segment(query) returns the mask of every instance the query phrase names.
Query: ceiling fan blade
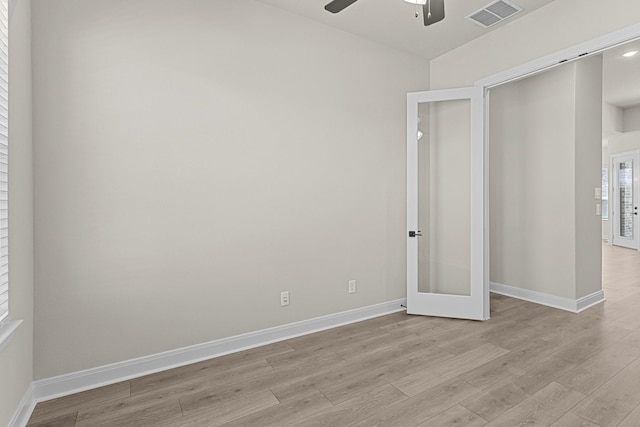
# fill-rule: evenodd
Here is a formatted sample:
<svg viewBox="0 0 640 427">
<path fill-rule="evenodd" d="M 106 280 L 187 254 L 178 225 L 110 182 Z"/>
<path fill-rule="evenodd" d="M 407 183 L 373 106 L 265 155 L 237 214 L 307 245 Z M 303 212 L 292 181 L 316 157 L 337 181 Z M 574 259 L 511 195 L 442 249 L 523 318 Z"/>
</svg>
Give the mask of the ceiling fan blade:
<svg viewBox="0 0 640 427">
<path fill-rule="evenodd" d="M 444 0 L 427 0 L 427 3 L 423 5 L 423 11 L 424 25 L 428 26 L 444 19 L 445 15 Z"/>
<path fill-rule="evenodd" d="M 334 0 L 327 4 L 324 8 L 328 11 L 332 13 L 337 13 L 341 11 L 352 4 L 356 2 L 358 0 Z"/>
</svg>

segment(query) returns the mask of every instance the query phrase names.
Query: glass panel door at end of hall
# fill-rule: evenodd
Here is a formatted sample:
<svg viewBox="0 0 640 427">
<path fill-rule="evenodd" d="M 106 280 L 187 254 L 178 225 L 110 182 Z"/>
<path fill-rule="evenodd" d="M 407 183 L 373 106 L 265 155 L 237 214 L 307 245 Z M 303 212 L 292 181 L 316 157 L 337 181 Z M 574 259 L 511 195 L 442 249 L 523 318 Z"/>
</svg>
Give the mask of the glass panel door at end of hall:
<svg viewBox="0 0 640 427">
<path fill-rule="evenodd" d="M 638 180 L 640 168 L 640 151 L 611 155 L 612 165 L 612 185 L 613 201 L 611 208 L 613 235 L 613 245 L 636 249 L 640 249 L 639 216 L 638 211 L 639 189 Z"/>
</svg>

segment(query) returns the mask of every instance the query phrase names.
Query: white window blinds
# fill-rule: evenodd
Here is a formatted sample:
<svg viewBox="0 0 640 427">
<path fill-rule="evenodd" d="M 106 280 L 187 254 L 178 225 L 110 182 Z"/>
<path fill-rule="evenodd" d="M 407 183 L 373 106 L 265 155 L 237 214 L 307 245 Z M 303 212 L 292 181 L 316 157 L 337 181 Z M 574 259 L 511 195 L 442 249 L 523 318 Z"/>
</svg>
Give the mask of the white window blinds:
<svg viewBox="0 0 640 427">
<path fill-rule="evenodd" d="M 8 0 L 0 0 L 0 322 L 8 316 L 8 300 L 9 296 L 8 281 Z"/>
</svg>

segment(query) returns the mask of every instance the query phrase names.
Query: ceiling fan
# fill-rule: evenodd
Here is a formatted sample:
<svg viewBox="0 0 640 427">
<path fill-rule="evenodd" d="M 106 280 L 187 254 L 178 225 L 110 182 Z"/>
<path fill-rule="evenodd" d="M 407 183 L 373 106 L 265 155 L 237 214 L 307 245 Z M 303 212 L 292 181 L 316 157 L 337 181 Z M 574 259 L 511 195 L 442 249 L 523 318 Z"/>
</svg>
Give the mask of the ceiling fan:
<svg viewBox="0 0 640 427">
<path fill-rule="evenodd" d="M 444 0 L 404 0 L 411 4 L 422 5 L 423 13 L 424 25 L 427 26 L 443 20 L 445 16 L 444 5 Z M 334 0 L 324 6 L 326 10 L 332 13 L 338 13 L 358 0 Z M 416 12 L 416 18 L 418 15 Z"/>
</svg>

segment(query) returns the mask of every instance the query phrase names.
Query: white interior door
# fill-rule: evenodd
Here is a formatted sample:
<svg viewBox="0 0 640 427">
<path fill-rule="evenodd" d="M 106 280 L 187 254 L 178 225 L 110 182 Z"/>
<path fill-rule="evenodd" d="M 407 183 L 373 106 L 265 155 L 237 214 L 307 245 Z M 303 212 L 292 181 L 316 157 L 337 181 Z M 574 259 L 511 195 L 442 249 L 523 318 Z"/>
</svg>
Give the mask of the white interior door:
<svg viewBox="0 0 640 427">
<path fill-rule="evenodd" d="M 484 133 L 484 92 L 481 87 L 409 93 L 407 99 L 407 311 L 411 314 L 484 320 L 489 319 L 489 295 L 486 263 L 488 256 L 486 245 L 486 187 Z"/>
<path fill-rule="evenodd" d="M 616 245 L 636 249 L 640 249 L 640 242 L 638 224 L 638 192 L 639 188 L 638 181 L 638 175 L 640 163 L 640 156 L 638 151 L 612 156 L 612 184 L 613 202 L 611 207 L 613 220 L 613 244 Z"/>
</svg>

